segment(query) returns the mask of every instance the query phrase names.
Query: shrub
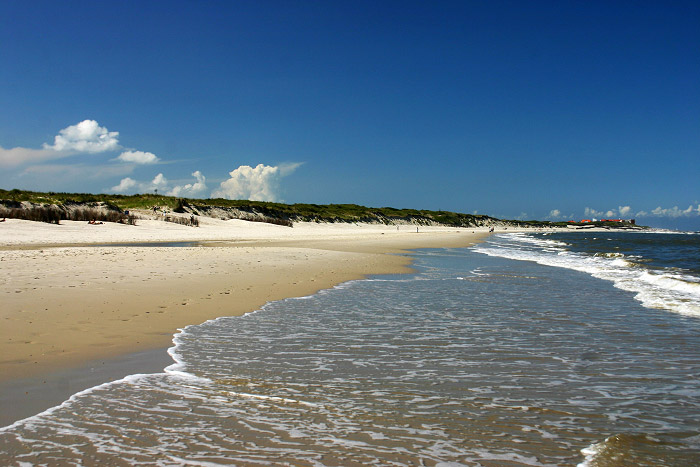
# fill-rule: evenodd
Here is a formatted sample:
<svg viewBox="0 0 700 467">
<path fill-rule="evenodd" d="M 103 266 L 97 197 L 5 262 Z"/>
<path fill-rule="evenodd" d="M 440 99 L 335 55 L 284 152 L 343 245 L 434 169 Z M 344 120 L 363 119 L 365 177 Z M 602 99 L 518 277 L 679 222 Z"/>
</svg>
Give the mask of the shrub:
<svg viewBox="0 0 700 467">
<path fill-rule="evenodd" d="M 65 212 L 64 220 L 83 221 L 89 221 L 93 220 L 98 221 L 119 223 L 131 225 L 136 225 L 136 217 L 116 210 L 103 210 L 91 208 L 80 208 Z"/>
<path fill-rule="evenodd" d="M 86 221 L 96 220 L 95 221 L 120 223 L 131 225 L 136 225 L 136 220 L 135 216 L 124 213 L 120 211 L 89 208 L 81 208 L 70 210 L 60 207 L 51 205 L 47 206 L 38 206 L 24 207 L 18 204 L 9 203 L 13 207 L 0 206 L 0 217 L 19 219 L 40 222 L 59 224 L 61 220 Z"/>
<path fill-rule="evenodd" d="M 173 216 L 165 215 L 163 219 L 164 221 L 178 224 L 183 225 L 195 227 L 199 227 L 199 221 L 196 217 L 192 216 L 190 218 L 177 216 Z"/>
<path fill-rule="evenodd" d="M 59 209 L 52 206 L 46 207 L 16 208 L 7 208 L 3 205 L 0 209 L 0 216 L 6 218 L 10 218 L 28 220 L 32 221 L 59 224 L 61 219 L 61 213 Z"/>
</svg>

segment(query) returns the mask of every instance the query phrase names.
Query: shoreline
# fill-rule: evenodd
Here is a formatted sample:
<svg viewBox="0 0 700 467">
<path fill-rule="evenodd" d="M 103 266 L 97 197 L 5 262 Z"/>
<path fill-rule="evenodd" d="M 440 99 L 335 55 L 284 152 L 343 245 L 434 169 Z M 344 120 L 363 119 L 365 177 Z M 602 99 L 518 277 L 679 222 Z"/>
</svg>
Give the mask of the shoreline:
<svg viewBox="0 0 700 467">
<path fill-rule="evenodd" d="M 77 393 L 102 384 L 119 380 L 129 375 L 138 374 L 160 373 L 173 362 L 166 348 L 138 352 L 106 359 L 95 360 L 74 368 L 62 368 L 48 373 L 15 380 L 0 381 L 0 429 L 11 425 L 16 422 L 36 415 L 61 404 Z"/>
<path fill-rule="evenodd" d="M 279 233 L 279 226 L 245 226 L 244 232 L 226 232 L 227 239 L 216 227 L 198 238 L 175 239 L 170 226 L 163 226 L 163 235 L 151 239 L 157 243 L 196 241 L 198 246 L 144 246 L 102 245 L 114 242 L 113 232 L 123 226 L 104 226 L 101 245 L 93 245 L 94 236 L 74 235 L 78 242 L 68 246 L 46 242 L 52 229 L 41 225 L 21 225 L 21 231 L 31 228 L 40 232 L 23 242 L 1 241 L 12 236 L 0 237 L 0 269 L 7 272 L 0 281 L 0 293 L 3 303 L 0 332 L 0 385 L 3 413 L 2 426 L 41 412 L 62 402 L 76 392 L 132 374 L 159 371 L 172 362 L 166 351 L 178 329 L 222 316 L 236 316 L 260 309 L 266 303 L 286 298 L 309 295 L 347 281 L 361 279 L 370 275 L 412 272 L 409 249 L 438 247 L 468 247 L 489 234 L 475 229 L 421 228 L 422 232 L 397 231 L 394 226 L 343 226 L 315 226 Z M 69 227 L 78 230 L 86 228 L 80 223 Z M 12 223 L 3 225 L 6 234 Z"/>
<path fill-rule="evenodd" d="M 189 379 L 184 385 L 159 375 L 138 380 L 147 391 L 131 391 L 129 381 L 82 392 L 95 394 L 78 402 L 85 410 L 62 404 L 56 416 L 40 417 L 48 423 L 36 425 L 34 417 L 2 429 L 18 459 L 39 462 L 42 450 L 60 460 L 62 445 L 76 446 L 76 455 L 91 458 L 93 436 L 110 441 L 100 445 L 116 454 L 102 459 L 120 459 L 133 441 L 144 440 L 141 461 L 157 450 L 172 460 L 186 457 L 190 443 L 181 444 L 181 425 L 200 427 L 190 442 L 197 444 L 201 435 L 216 440 L 217 433 L 236 433 L 238 451 L 227 442 L 199 445 L 200 460 L 216 460 L 217 453 L 235 453 L 241 458 L 274 459 L 274 452 L 287 452 L 289 437 L 306 454 L 357 453 L 355 445 L 346 442 L 346 448 L 328 440 L 326 427 L 355 428 L 370 449 L 359 448 L 363 454 L 376 450 L 378 461 L 416 459 L 441 440 L 458 449 L 438 452 L 436 461 L 467 461 L 482 458 L 480 451 L 487 443 L 491 453 L 514 452 L 521 460 L 544 456 L 549 463 L 569 463 L 608 438 L 605 411 L 616 404 L 604 394 L 598 398 L 600 409 L 593 412 L 575 402 L 595 388 L 595 380 L 572 399 L 544 390 L 534 393 L 539 381 L 579 381 L 581 365 L 603 367 L 617 360 L 619 333 L 607 332 L 594 336 L 601 352 L 590 357 L 588 346 L 570 347 L 568 336 L 587 335 L 584 324 L 596 316 L 615 316 L 615 322 L 624 328 L 629 310 L 646 318 L 648 313 L 632 305 L 631 297 L 595 279 L 527 262 L 508 264 L 465 250 L 447 248 L 443 250 L 410 250 L 410 256 L 418 261 L 421 281 L 387 285 L 365 280 L 318 300 L 292 300 L 249 319 L 221 323 L 183 339 L 184 353 L 193 351 L 197 361 L 216 374 L 216 386 L 198 385 Z M 635 338 L 662 325 L 673 336 L 673 318 L 651 318 L 627 336 L 626 355 L 637 356 L 641 347 Z M 425 443 L 416 445 L 410 432 L 403 438 L 395 427 L 411 427 L 411 416 L 440 429 L 426 432 Z M 571 300 L 561 309 L 562 298 L 571 284 L 581 289 L 579 295 L 600 297 L 598 311 Z M 653 411 L 669 399 L 651 387 L 645 394 L 653 394 L 644 412 L 665 420 L 664 411 Z M 107 379 L 116 380 L 129 373 L 144 373 L 148 352 L 131 358 L 134 369 Z M 541 421 L 543 406 L 562 410 L 545 413 L 545 431 L 530 430 L 535 419 Z M 63 374 L 70 383 L 95 368 L 87 367 Z M 582 428 L 574 421 L 567 425 L 561 414 L 573 414 L 589 422 Z M 624 402 L 625 377 L 610 381 Z M 51 381 L 34 390 L 53 396 L 62 389 L 59 375 L 57 389 L 45 388 Z M 533 240 L 518 234 L 501 238 L 511 246 L 519 238 L 526 245 Z M 395 445 L 407 446 L 406 457 L 392 457 Z M 504 438 L 501 420 L 510 417 L 515 421 Z M 188 347 L 199 334 L 212 345 Z M 693 348 L 687 348 L 673 362 L 687 362 Z M 213 361 L 240 366 L 238 371 L 225 371 Z M 380 238 L 360 240 L 351 247 L 361 249 Z M 476 392 L 482 395 L 475 404 L 460 404 Z M 561 365 L 552 367 L 550 356 L 564 355 Z M 475 423 L 464 425 L 463 409 L 470 412 Z M 433 385 L 460 383 L 456 392 Z M 43 438 L 44 428 L 59 427 L 56 433 Z M 283 248 L 281 241 L 260 242 L 273 248 Z M 285 319 L 290 308 L 299 313 L 299 319 Z M 395 403 L 401 410 L 385 411 L 386 402 Z M 682 434 L 685 419 L 679 411 L 678 432 Z M 671 371 L 657 374 L 672 381 L 677 375 Z M 182 250 L 194 254 L 204 253 L 204 247 Z M 537 236 L 547 252 L 548 236 Z M 334 245 L 305 245 L 309 251 Z M 441 407 L 458 407 L 446 417 Z M 580 240 L 593 241 L 599 235 L 584 235 Z M 643 369 L 656 370 L 651 359 Z M 484 246 L 496 240 L 499 236 L 484 239 Z M 122 426 L 134 436 L 123 438 Z M 451 343 L 442 353 L 440 341 Z M 636 405 L 625 413 L 634 418 Z M 549 333 L 553 321 L 558 324 L 554 334 Z M 542 347 L 542 335 L 552 344 Z M 673 400 L 683 405 L 683 393 Z M 64 398 L 82 389 L 75 386 Z M 564 293 L 541 293 L 546 288 Z M 153 433 L 151 419 L 160 427 Z M 487 459 L 498 464 L 500 455 Z M 677 348 L 668 344 L 666 351 L 674 352 Z M 238 428 L 252 425 L 254 432 Z M 57 455 L 49 444 L 56 441 Z M 572 247 L 578 240 L 568 235 Z M 305 408 L 307 401 L 319 409 Z M 692 450 L 681 453 L 692 459 Z M 513 385 L 502 384 L 512 376 Z M 145 411 L 141 418 L 132 410 Z"/>
</svg>

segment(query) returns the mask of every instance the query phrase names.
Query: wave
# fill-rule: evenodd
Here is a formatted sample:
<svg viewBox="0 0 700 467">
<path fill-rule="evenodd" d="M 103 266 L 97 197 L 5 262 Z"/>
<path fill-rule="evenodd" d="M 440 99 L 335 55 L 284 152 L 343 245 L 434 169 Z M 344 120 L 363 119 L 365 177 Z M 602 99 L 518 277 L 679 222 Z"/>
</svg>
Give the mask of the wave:
<svg viewBox="0 0 700 467">
<path fill-rule="evenodd" d="M 612 465 L 656 466 L 661 465 L 686 465 L 688 452 L 697 452 L 700 447 L 700 433 L 692 432 L 668 433 L 621 433 L 610 436 L 603 441 L 591 445 L 581 450 L 584 460 L 576 467 L 602 467 Z"/>
<path fill-rule="evenodd" d="M 617 252 L 601 252 L 590 254 L 571 251 L 568 243 L 557 240 L 538 238 L 525 233 L 498 234 L 487 241 L 472 247 L 473 251 L 488 255 L 523 261 L 532 261 L 543 265 L 566 268 L 587 273 L 594 277 L 613 282 L 614 286 L 620 289 L 635 293 L 635 298 L 648 308 L 663 309 L 694 317 L 700 317 L 700 278 L 669 268 L 654 270 L 645 266 L 645 259 L 636 255 L 627 255 Z"/>
</svg>

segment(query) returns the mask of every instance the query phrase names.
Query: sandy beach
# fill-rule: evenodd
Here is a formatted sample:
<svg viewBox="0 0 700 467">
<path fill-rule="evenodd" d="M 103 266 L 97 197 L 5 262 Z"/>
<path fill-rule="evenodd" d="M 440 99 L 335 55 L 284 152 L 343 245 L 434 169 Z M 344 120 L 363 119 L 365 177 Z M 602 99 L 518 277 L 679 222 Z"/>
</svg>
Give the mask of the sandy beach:
<svg viewBox="0 0 700 467">
<path fill-rule="evenodd" d="M 222 316 L 239 315 L 256 310 L 269 301 L 310 294 L 343 282 L 375 274 L 409 272 L 410 259 L 404 250 L 431 247 L 466 247 L 488 233 L 484 230 L 428 227 L 371 225 L 337 224 L 297 224 L 294 228 L 235 220 L 224 221 L 202 217 L 198 228 L 152 220 L 142 220 L 135 226 L 107 223 L 99 225 L 67 221 L 57 225 L 10 219 L 0 225 L 0 295 L 2 302 L 0 334 L 0 382 L 5 384 L 40 380 L 59 371 L 94 368 L 94 363 L 121 358 L 139 352 L 163 350 L 171 345 L 172 336 L 180 328 Z M 144 364 L 143 370 L 135 360 L 132 371 L 155 371 Z"/>
</svg>

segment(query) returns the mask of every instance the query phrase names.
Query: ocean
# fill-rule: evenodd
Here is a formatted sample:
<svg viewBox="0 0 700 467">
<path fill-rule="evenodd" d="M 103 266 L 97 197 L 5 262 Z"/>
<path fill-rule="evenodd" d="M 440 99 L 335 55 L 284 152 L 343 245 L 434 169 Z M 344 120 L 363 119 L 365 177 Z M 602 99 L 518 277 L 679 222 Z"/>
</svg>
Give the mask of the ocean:
<svg viewBox="0 0 700 467">
<path fill-rule="evenodd" d="M 78 393 L 59 406 L 0 430 L 0 465 L 260 465 L 343 466 L 363 465 L 428 466 L 684 466 L 700 464 L 700 235 L 589 231 L 565 233 L 515 233 L 494 235 L 472 248 L 415 250 L 415 274 L 378 276 L 342 284 L 311 296 L 273 302 L 256 312 L 240 317 L 226 317 L 187 327 L 175 336 L 169 352 L 175 362 L 161 373 L 131 376 Z"/>
</svg>

